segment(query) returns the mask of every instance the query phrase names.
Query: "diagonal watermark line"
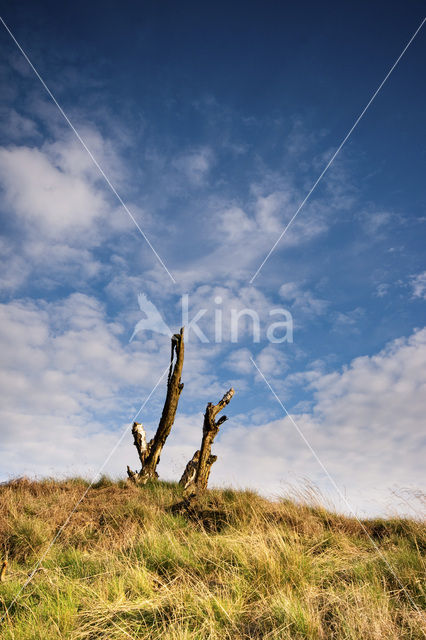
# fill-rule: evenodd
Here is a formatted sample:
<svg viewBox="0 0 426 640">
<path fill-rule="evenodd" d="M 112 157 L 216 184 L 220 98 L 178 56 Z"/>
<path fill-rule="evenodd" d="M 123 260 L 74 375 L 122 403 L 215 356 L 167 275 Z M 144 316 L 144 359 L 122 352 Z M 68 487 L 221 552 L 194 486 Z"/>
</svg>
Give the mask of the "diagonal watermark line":
<svg viewBox="0 0 426 640">
<path fill-rule="evenodd" d="M 317 454 L 302 431 L 297 424 L 280 399 L 263 373 L 259 368 L 254 359 L 250 356 L 251 362 L 266 384 L 286 415 L 288 417 L 302 439 L 338 494 L 352 514 L 367 536 L 378 554 L 403 590 L 415 609 L 423 616 L 423 613 L 413 600 L 407 589 L 400 580 L 395 571 L 378 546 L 363 523 L 359 519 L 354 510 Z"/>
<path fill-rule="evenodd" d="M 0 15 L 0 20 L 6 30 L 46 91 L 77 138 L 106 182 L 112 192 L 116 197 L 156 257 L 172 281 L 176 284 L 176 280 L 170 272 L 154 247 L 151 242 L 134 217 L 93 154 L 56 99 L 52 92 L 47 85 L 14 35 Z"/>
<path fill-rule="evenodd" d="M 416 37 L 426 21 L 425 17 L 409 40 L 400 54 L 393 64 L 380 84 L 348 132 L 315 182 L 299 206 L 294 214 L 281 233 L 249 282 L 251 285 L 271 255 L 310 197 L 340 152 L 367 111 L 402 58 Z"/>
<path fill-rule="evenodd" d="M 166 366 L 160 377 L 130 422 L 126 427 L 118 440 L 92 479 L 90 483 L 69 514 L 66 519 L 56 533 L 54 537 L 33 568 L 28 577 L 0 619 L 0 624 L 8 614 L 10 609 L 18 599 L 22 592 L 29 584 L 48 553 L 71 519 L 76 510 L 83 501 L 97 478 L 118 448 L 134 422 L 146 405 L 169 369 L 169 365 Z"/>
</svg>

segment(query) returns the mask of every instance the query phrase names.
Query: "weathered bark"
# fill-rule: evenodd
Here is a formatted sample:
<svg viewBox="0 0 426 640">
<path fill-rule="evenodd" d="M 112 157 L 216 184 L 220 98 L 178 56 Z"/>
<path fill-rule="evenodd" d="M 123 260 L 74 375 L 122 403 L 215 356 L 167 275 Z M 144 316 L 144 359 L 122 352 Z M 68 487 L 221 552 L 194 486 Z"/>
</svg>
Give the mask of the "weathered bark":
<svg viewBox="0 0 426 640">
<path fill-rule="evenodd" d="M 201 446 L 198 457 L 196 452 L 191 460 L 188 464 L 181 481 L 185 475 L 187 469 L 192 471 L 191 476 L 186 479 L 186 485 L 184 495 L 187 500 L 194 496 L 202 494 L 206 491 L 212 465 L 218 457 L 211 454 L 211 449 L 213 441 L 219 431 L 220 426 L 228 419 L 225 415 L 216 421 L 216 416 L 230 401 L 235 393 L 232 387 L 223 397 L 218 404 L 208 403 L 204 416 L 203 433 Z M 193 471 L 194 466 L 196 466 L 195 475 Z M 194 461 L 197 455 L 197 462 Z"/>
<path fill-rule="evenodd" d="M 198 465 L 199 458 L 200 454 L 200 450 L 197 450 L 194 454 L 192 458 L 187 464 L 183 473 L 180 479 L 179 483 L 185 490 L 194 482 Z"/>
<path fill-rule="evenodd" d="M 146 433 L 141 423 L 134 422 L 132 426 L 132 433 L 134 440 L 134 444 L 137 450 L 139 458 L 141 465 L 141 469 L 144 467 L 145 461 L 150 451 L 153 442 L 152 438 L 148 443 L 146 437 Z M 139 473 L 131 470 L 129 466 L 127 466 L 127 473 L 129 477 L 133 482 L 137 483 L 139 480 Z"/>
<path fill-rule="evenodd" d="M 156 468 L 159 462 L 161 452 L 173 425 L 180 395 L 184 386 L 181 379 L 184 357 L 183 327 L 179 333 L 172 336 L 171 343 L 171 359 L 167 385 L 167 394 L 161 418 L 154 438 L 147 442 L 144 428 L 138 423 L 134 423 L 132 429 L 135 444 L 141 464 L 141 469 L 138 473 L 132 471 L 128 466 L 127 471 L 130 479 L 138 484 L 145 484 L 150 480 L 158 479 Z"/>
</svg>

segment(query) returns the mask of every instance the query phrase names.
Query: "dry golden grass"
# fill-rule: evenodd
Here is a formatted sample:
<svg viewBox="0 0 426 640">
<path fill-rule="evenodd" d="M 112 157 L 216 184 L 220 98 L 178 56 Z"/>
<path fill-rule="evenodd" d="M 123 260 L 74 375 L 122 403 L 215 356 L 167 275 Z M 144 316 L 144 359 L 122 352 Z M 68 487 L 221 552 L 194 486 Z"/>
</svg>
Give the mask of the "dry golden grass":
<svg viewBox="0 0 426 640">
<path fill-rule="evenodd" d="M 379 548 L 378 552 L 358 521 L 320 508 L 285 500 L 272 503 L 249 491 L 211 491 L 196 519 L 172 514 L 168 508 L 180 498 L 180 488 L 173 484 L 159 483 L 140 488 L 104 479 L 92 488 L 46 556 L 31 582 L 13 602 L 36 562 L 88 485 L 82 480 L 11 483 L 0 488 L 0 543 L 9 563 L 5 581 L 0 586 L 2 615 L 9 609 L 1 624 L 2 640 L 109 639 L 219 640 L 266 639 L 335 639 L 392 640 L 425 638 L 424 555 L 426 540 L 424 524 L 414 520 L 368 520 L 363 523 Z"/>
</svg>

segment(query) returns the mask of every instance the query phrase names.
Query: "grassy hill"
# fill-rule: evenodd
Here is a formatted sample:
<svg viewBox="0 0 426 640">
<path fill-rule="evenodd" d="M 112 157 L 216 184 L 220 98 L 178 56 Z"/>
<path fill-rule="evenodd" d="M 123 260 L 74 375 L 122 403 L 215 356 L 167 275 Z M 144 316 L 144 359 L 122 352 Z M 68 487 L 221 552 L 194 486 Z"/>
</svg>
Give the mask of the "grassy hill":
<svg viewBox="0 0 426 640">
<path fill-rule="evenodd" d="M 90 491 L 44 559 L 43 564 L 2 621 L 0 635 L 3 640 L 110 639 L 191 640 L 294 639 L 416 639 L 425 637 L 424 551 L 426 546 L 425 527 L 420 522 L 401 519 L 364 521 L 365 526 L 378 548 L 355 519 L 289 501 L 270 502 L 251 492 L 211 491 L 202 510 L 192 519 L 170 513 L 169 507 L 179 499 L 180 489 L 175 484 L 159 483 L 139 488 L 103 479 Z M 83 480 L 16 482 L 0 487 L 0 543 L 10 562 L 5 580 L 0 585 L 0 605 L 3 615 L 21 589 L 35 563 L 88 485 Z"/>
</svg>

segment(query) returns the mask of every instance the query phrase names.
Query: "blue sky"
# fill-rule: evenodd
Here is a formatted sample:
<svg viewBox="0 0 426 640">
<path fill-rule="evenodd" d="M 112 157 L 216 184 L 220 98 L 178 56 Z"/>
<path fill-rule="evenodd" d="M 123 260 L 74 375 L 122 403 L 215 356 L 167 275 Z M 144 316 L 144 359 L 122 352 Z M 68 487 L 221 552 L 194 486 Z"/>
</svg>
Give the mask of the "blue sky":
<svg viewBox="0 0 426 640">
<path fill-rule="evenodd" d="M 421 488 L 426 404 L 426 266 L 424 256 L 425 224 L 425 33 L 422 29 L 304 207 L 254 280 L 250 280 L 358 116 L 424 17 L 422 3 L 263 3 L 72 3 L 38 3 L 2 3 L 2 16 L 174 278 L 170 278 L 7 33 L 1 25 L 0 183 L 1 257 L 2 443 L 3 475 L 95 473 L 161 375 L 170 354 L 168 337 L 147 330 L 128 343 L 140 315 L 137 294 L 145 293 L 175 332 L 181 324 L 181 296 L 188 293 L 190 319 L 201 309 L 207 310 L 199 324 L 210 341 L 204 344 L 189 330 L 179 415 L 161 462 L 161 477 L 178 478 L 201 438 L 202 413 L 207 401 L 217 401 L 231 384 L 237 390 L 216 445 L 219 457 L 212 474 L 212 483 L 254 487 L 271 496 L 311 481 L 336 508 L 348 509 L 249 359 L 253 358 L 357 514 L 416 511 L 415 489 Z M 294 324 L 294 341 L 271 344 L 265 336 L 273 308 L 290 311 Z M 260 318 L 261 340 L 254 343 L 250 322 L 242 323 L 237 343 L 229 341 L 231 312 L 251 308 Z M 129 433 L 105 469 L 114 476 L 137 462 Z M 164 398 L 164 380 L 139 416 L 150 433 L 156 426 Z M 222 311 L 223 341 L 214 342 L 215 312 Z"/>
</svg>

